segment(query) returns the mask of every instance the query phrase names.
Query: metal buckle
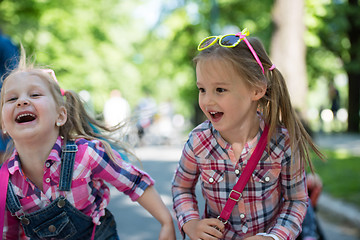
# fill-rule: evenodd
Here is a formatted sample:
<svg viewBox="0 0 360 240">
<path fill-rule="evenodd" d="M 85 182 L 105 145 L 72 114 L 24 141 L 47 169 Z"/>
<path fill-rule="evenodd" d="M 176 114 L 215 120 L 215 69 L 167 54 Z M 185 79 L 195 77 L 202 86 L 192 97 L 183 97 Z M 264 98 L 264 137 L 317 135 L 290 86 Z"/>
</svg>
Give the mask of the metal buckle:
<svg viewBox="0 0 360 240">
<path fill-rule="evenodd" d="M 219 216 L 216 218 L 221 221 L 224 225 L 226 225 L 228 221 L 223 219 Z"/>
<path fill-rule="evenodd" d="M 242 196 L 242 193 L 239 192 L 235 190 L 232 190 L 229 195 L 229 199 L 233 199 L 231 200 L 238 202 Z M 231 195 L 233 192 L 237 193 L 239 195 L 238 199 L 233 198 Z"/>
<path fill-rule="evenodd" d="M 78 150 L 78 146 L 76 145 L 71 145 L 71 148 L 75 148 L 73 149 L 69 149 L 64 146 L 63 148 L 62 146 L 62 152 L 77 152 Z"/>
</svg>

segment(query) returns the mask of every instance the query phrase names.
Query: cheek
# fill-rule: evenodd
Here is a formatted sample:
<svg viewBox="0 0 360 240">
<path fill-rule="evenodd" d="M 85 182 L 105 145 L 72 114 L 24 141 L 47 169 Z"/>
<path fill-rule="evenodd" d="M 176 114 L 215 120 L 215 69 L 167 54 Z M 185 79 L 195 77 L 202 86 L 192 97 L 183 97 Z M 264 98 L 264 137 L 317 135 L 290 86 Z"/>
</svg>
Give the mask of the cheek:
<svg viewBox="0 0 360 240">
<path fill-rule="evenodd" d="M 203 99 L 200 95 L 199 97 L 198 102 L 200 108 L 204 113 L 205 111 L 204 100 Z"/>
<path fill-rule="evenodd" d="M 1 118 L 2 122 L 6 121 L 9 117 L 10 113 L 10 111 L 8 107 L 4 106 L 2 107 Z"/>
</svg>

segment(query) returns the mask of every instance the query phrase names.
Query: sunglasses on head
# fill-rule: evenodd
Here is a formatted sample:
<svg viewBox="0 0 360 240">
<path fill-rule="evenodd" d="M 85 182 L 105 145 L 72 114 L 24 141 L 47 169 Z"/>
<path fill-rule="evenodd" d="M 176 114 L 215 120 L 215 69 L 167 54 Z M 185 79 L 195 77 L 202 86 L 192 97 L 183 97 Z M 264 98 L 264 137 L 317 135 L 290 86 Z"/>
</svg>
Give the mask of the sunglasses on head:
<svg viewBox="0 0 360 240">
<path fill-rule="evenodd" d="M 210 47 L 216 43 L 218 42 L 218 44 L 222 47 L 231 48 L 235 47 L 242 41 L 244 41 L 247 45 L 254 57 L 256 61 L 259 65 L 261 68 L 263 73 L 265 74 L 263 66 L 255 51 L 252 47 L 250 43 L 246 38 L 249 34 L 247 27 L 240 32 L 236 34 L 232 34 L 216 36 L 211 36 L 206 38 L 202 40 L 198 46 L 198 51 L 202 51 Z"/>
</svg>

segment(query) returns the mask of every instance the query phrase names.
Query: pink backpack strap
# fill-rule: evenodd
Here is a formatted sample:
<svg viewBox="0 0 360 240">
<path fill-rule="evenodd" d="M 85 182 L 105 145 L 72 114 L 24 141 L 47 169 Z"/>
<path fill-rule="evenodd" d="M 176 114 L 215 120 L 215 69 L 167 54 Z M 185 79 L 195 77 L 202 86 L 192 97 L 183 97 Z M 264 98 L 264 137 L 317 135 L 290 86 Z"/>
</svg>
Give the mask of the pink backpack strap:
<svg viewBox="0 0 360 240">
<path fill-rule="evenodd" d="M 226 224 L 231 214 L 234 207 L 241 198 L 242 196 L 242 192 L 247 183 L 251 176 L 262 155 L 267 144 L 267 139 L 269 128 L 266 124 L 263 132 L 258 143 L 255 148 L 255 149 L 247 163 L 243 172 L 235 185 L 230 193 L 227 201 L 218 219 L 222 221 L 225 225 Z"/>
<path fill-rule="evenodd" d="M 4 220 L 6 204 L 6 198 L 8 185 L 9 177 L 9 172 L 7 166 L 7 162 L 3 163 L 0 170 L 0 239 L 2 240 L 3 234 Z"/>
</svg>

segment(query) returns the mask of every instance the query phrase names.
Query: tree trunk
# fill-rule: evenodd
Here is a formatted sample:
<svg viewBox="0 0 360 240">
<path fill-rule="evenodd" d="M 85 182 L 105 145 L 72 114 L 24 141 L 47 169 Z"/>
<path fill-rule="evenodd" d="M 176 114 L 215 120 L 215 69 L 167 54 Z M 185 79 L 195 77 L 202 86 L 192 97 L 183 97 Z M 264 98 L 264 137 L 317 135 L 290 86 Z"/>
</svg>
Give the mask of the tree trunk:
<svg viewBox="0 0 360 240">
<path fill-rule="evenodd" d="M 359 4 L 357 0 L 348 0 L 349 7 L 348 18 L 349 25 L 349 30 L 348 34 L 351 45 L 350 54 L 350 60 L 345 67 L 347 71 L 348 75 L 349 82 L 348 119 L 348 132 L 359 132 L 359 121 L 360 99 L 360 72 L 358 64 L 360 63 L 360 56 L 359 52 L 360 48 L 360 25 L 358 22 L 358 12 L 360 8 Z"/>
<path fill-rule="evenodd" d="M 307 86 L 306 69 L 306 50 L 305 43 L 303 38 L 305 29 L 304 19 L 303 21 L 304 13 L 304 0 L 276 0 L 274 6 L 272 15 L 275 26 L 275 30 L 272 37 L 271 48 L 271 57 L 272 61 L 282 73 L 287 83 L 293 106 L 298 110 L 303 113 L 306 111 L 306 100 L 308 85 Z"/>
</svg>

